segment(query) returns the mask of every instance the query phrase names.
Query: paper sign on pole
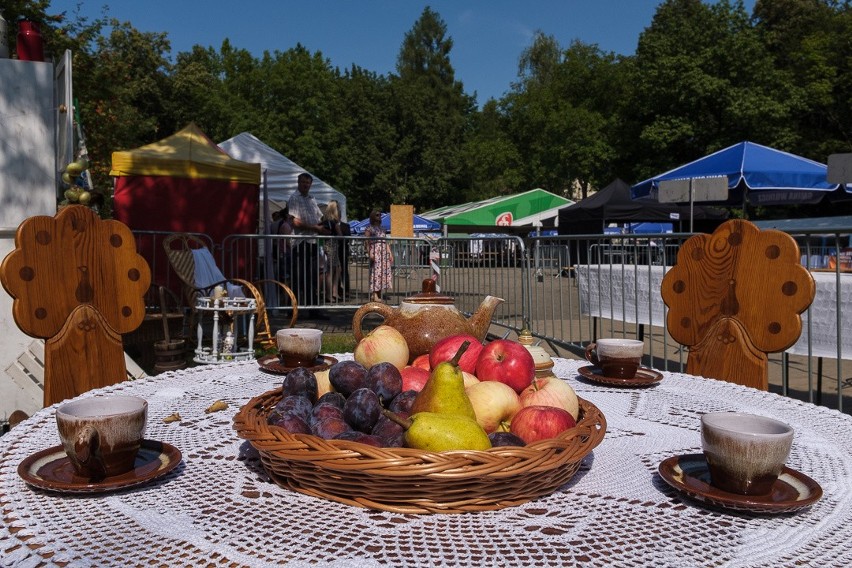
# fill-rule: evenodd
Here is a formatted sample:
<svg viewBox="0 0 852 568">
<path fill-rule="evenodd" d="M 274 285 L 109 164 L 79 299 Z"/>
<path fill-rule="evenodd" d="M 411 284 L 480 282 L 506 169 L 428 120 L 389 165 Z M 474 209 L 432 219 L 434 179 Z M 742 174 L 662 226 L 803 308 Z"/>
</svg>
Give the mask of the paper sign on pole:
<svg viewBox="0 0 852 568">
<path fill-rule="evenodd" d="M 693 201 L 697 202 L 708 201 L 725 201 L 728 197 L 728 183 L 727 176 L 706 177 L 659 181 L 659 188 L 658 201 L 662 203 L 681 203 Z"/>
<path fill-rule="evenodd" d="M 685 202 L 689 203 L 690 211 L 690 232 L 693 232 L 694 210 L 694 202 L 699 201 L 725 201 L 728 197 L 728 179 L 725 175 L 707 177 L 660 181 L 658 199 L 660 203 L 669 202 L 678 203 Z"/>
<path fill-rule="evenodd" d="M 413 224 L 413 205 L 391 205 L 390 210 L 390 218 L 391 236 L 398 237 L 414 237 Z"/>
<path fill-rule="evenodd" d="M 827 180 L 829 183 L 844 184 L 852 183 L 852 153 L 845 153 L 841 154 L 833 154 L 828 157 Z"/>
</svg>

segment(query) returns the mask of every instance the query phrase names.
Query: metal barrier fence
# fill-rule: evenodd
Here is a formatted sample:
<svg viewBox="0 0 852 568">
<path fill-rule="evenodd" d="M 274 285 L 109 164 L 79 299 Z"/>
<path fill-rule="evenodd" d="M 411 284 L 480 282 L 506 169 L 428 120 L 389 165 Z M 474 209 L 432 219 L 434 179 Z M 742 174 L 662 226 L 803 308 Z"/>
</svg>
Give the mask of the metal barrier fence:
<svg viewBox="0 0 852 568">
<path fill-rule="evenodd" d="M 692 234 L 677 234 L 615 235 L 594 234 L 520 239 L 515 237 L 386 238 L 395 258 L 391 288 L 383 293 L 383 300 L 391 304 L 420 291 L 423 280 L 436 275 L 441 292 L 454 297 L 457 308 L 467 314 L 475 312 L 487 294 L 505 299 L 495 312 L 491 322 L 506 333 L 528 328 L 554 355 L 580 357 L 586 345 L 599 337 L 620 336 L 644 339 L 646 346 L 646 364 L 669 370 L 684 370 L 687 352 L 667 335 L 659 284 L 666 270 L 676 263 L 678 247 Z M 847 322 L 852 312 L 852 272 L 844 272 L 842 243 L 848 243 L 852 227 L 827 236 L 824 229 L 791 233 L 800 243 L 803 264 L 812 270 L 817 284 L 817 300 L 804 315 L 802 339 L 786 353 L 770 355 L 770 389 L 779 393 L 846 411 L 852 407 L 848 394 L 852 388 L 852 326 Z M 369 237 L 324 237 L 231 235 L 214 254 L 226 277 L 252 280 L 271 278 L 287 282 L 299 296 L 299 309 L 352 310 L 370 300 Z M 276 287 L 267 287 L 267 306 L 273 310 L 286 310 L 291 304 Z M 833 248 L 838 260 L 821 262 L 818 266 L 833 264 L 833 270 L 814 268 L 811 258 L 829 255 Z M 339 275 L 336 280 L 329 258 L 331 254 L 339 255 Z M 825 247 L 816 252 L 815 240 Z M 161 241 L 165 235 L 148 234 Z"/>
</svg>

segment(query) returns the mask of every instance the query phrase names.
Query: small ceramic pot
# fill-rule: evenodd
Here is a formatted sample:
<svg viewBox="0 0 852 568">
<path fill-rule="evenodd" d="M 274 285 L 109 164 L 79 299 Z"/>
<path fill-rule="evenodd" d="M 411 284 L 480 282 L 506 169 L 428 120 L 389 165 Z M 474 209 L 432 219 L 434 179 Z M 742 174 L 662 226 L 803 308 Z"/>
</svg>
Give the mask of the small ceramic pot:
<svg viewBox="0 0 852 568">
<path fill-rule="evenodd" d="M 789 455 L 794 435 L 793 428 L 783 422 L 770 418 L 751 414 L 734 412 L 715 412 L 702 415 L 701 430 L 702 445 L 708 464 L 712 485 L 724 491 L 747 495 L 764 495 L 769 493 L 782 470 Z"/>
</svg>

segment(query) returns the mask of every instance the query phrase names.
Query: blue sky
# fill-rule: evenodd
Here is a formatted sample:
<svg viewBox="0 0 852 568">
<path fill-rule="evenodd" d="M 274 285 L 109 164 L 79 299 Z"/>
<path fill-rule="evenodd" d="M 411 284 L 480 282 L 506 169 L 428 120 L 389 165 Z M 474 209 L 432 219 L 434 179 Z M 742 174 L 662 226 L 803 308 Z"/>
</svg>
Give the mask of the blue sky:
<svg viewBox="0 0 852 568">
<path fill-rule="evenodd" d="M 441 16 L 454 43 L 450 60 L 468 95 L 476 92 L 479 105 L 488 99 L 501 97 L 516 79 L 519 55 L 529 45 L 536 30 L 554 36 L 564 48 L 575 39 L 598 45 L 602 50 L 628 55 L 634 53 L 640 33 L 651 23 L 658 0 L 386 0 L 104 0 L 53 0 L 49 12 L 73 11 L 80 2 L 85 16 L 98 17 L 106 4 L 110 15 L 143 31 L 168 33 L 173 53 L 190 50 L 194 44 L 218 48 L 226 37 L 234 45 L 260 56 L 265 51 L 284 51 L 300 43 L 313 52 L 319 51 L 336 67 L 344 69 L 354 64 L 380 74 L 394 73 L 397 56 L 405 36 L 428 5 Z M 755 0 L 745 0 L 746 9 L 752 9 Z"/>
</svg>

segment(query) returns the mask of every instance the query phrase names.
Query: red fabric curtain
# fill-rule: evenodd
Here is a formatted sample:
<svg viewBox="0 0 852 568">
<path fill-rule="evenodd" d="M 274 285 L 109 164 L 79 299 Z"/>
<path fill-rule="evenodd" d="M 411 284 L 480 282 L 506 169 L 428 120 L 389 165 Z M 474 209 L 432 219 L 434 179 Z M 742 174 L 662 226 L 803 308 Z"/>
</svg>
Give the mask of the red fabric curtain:
<svg viewBox="0 0 852 568">
<path fill-rule="evenodd" d="M 114 218 L 126 224 L 133 230 L 205 233 L 211 237 L 215 245 L 219 246 L 229 234 L 255 234 L 258 229 L 258 217 L 259 189 L 258 185 L 219 180 L 178 178 L 159 176 L 120 176 L 115 178 L 114 209 Z M 162 247 L 142 246 L 139 251 L 152 267 L 152 282 L 162 284 L 166 283 L 169 266 Z M 239 274 L 243 277 L 252 274 L 253 258 L 238 258 Z M 230 277 L 225 267 L 220 267 Z"/>
</svg>

